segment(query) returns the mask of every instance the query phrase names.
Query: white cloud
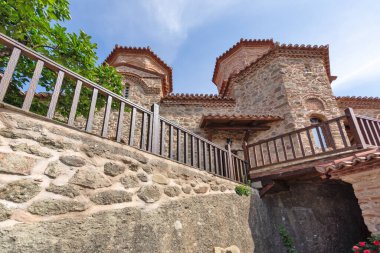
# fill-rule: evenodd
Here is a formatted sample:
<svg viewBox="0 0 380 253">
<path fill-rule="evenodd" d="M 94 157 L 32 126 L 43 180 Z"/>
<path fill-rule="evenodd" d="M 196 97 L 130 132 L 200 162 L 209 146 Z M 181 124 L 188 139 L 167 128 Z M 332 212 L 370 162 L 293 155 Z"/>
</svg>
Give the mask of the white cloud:
<svg viewBox="0 0 380 253">
<path fill-rule="evenodd" d="M 149 16 L 150 16 L 159 24 L 162 29 L 162 38 L 173 39 L 178 39 L 182 40 L 186 38 L 190 29 L 201 25 L 206 22 L 210 22 L 212 19 L 221 15 L 229 8 L 239 3 L 241 1 L 233 0 L 175 0 L 177 1 L 169 0 L 144 0 L 143 4 Z"/>
</svg>

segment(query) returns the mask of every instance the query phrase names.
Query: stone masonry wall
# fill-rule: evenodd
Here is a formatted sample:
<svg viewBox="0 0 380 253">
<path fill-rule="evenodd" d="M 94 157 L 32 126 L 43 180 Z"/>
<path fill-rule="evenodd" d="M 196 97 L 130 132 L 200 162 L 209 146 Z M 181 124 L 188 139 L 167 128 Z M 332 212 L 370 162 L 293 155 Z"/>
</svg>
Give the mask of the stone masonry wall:
<svg viewBox="0 0 380 253">
<path fill-rule="evenodd" d="M 28 115 L 0 107 L 0 252 L 149 252 L 219 252 L 220 248 L 238 249 L 242 252 L 277 253 L 285 252 L 278 233 L 280 223 L 291 224 L 291 233 L 297 232 L 296 247 L 304 252 L 327 252 L 337 246 L 346 248 L 361 235 L 355 228 L 355 222 L 344 222 L 339 219 L 343 216 L 352 221 L 352 201 L 343 197 L 338 189 L 320 188 L 307 184 L 275 197 L 277 201 L 261 200 L 255 190 L 250 198 L 237 196 L 233 191 L 235 184 L 222 178 L 154 156 L 118 143 L 52 123 L 32 118 Z M 298 219 L 304 209 L 313 214 L 313 222 L 303 222 Z M 331 225 L 326 231 L 326 223 Z M 326 212 L 330 218 L 326 220 Z"/>
<path fill-rule="evenodd" d="M 248 220 L 250 199 L 237 196 L 234 192 L 235 184 L 222 178 L 151 155 L 117 143 L 51 123 L 30 118 L 3 108 L 0 113 L 0 252 L 172 252 L 212 252 L 215 246 L 225 248 L 235 244 L 242 252 L 252 252 L 254 247 Z"/>
<path fill-rule="evenodd" d="M 331 119 L 342 115 L 337 105 L 336 99 L 333 95 L 331 87 L 322 59 L 318 58 L 313 59 L 295 58 L 281 57 L 281 66 L 283 74 L 283 84 L 285 89 L 292 115 L 294 120 L 293 124 L 295 129 L 305 127 L 310 125 L 310 117 L 315 116 L 319 117 L 322 120 Z"/>
<path fill-rule="evenodd" d="M 330 85 L 322 59 L 317 58 L 307 59 L 281 56 L 276 58 L 271 59 L 259 68 L 248 71 L 242 76 L 232 80 L 231 86 L 230 96 L 236 99 L 236 106 L 223 108 L 217 107 L 204 107 L 197 105 L 161 105 L 161 111 L 162 115 L 197 133 L 206 136 L 206 133 L 199 128 L 199 124 L 202 116 L 210 113 L 231 114 L 264 115 L 277 115 L 283 117 L 284 120 L 272 123 L 270 123 L 271 128 L 267 131 L 258 131 L 252 134 L 248 141 L 250 143 L 269 138 L 301 128 L 309 126 L 311 117 L 318 117 L 322 120 L 334 118 L 342 115 L 338 107 Z M 213 133 L 213 141 L 221 145 L 225 145 L 227 136 L 233 137 L 233 149 L 241 149 L 244 132 L 231 134 L 220 132 Z"/>
<path fill-rule="evenodd" d="M 371 232 L 376 235 L 380 235 L 380 172 L 380 167 L 379 162 L 375 161 L 375 165 L 368 165 L 366 170 L 359 170 L 339 176 L 342 180 L 348 183 L 352 184 L 354 190 L 360 206 L 363 216 L 366 225 Z"/>
</svg>

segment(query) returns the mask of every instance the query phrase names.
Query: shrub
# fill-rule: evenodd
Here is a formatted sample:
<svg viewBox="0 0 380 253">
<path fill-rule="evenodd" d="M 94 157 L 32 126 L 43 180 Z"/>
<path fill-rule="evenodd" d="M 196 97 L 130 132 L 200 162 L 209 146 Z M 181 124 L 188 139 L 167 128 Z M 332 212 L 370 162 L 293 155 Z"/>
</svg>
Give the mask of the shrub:
<svg viewBox="0 0 380 253">
<path fill-rule="evenodd" d="M 287 230 L 284 225 L 280 225 L 279 229 L 279 233 L 283 244 L 286 249 L 287 253 L 297 253 L 296 249 L 295 249 L 293 240 L 291 236 L 289 234 Z"/>
<path fill-rule="evenodd" d="M 252 193 L 251 187 L 248 185 L 239 185 L 235 187 L 235 191 L 238 195 L 243 196 L 250 196 Z"/>
</svg>

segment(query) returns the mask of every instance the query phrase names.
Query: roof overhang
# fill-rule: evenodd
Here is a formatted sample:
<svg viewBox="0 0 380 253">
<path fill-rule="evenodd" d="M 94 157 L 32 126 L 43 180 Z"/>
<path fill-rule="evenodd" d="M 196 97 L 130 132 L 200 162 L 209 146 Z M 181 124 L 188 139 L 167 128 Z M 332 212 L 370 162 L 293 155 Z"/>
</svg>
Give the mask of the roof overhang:
<svg viewBox="0 0 380 253">
<path fill-rule="evenodd" d="M 201 120 L 200 124 L 200 128 L 214 130 L 237 131 L 262 131 L 269 130 L 270 126 L 266 124 L 277 121 L 282 120 L 282 118 L 278 116 L 264 115 L 222 115 L 216 114 L 218 115 L 204 115 Z"/>
</svg>

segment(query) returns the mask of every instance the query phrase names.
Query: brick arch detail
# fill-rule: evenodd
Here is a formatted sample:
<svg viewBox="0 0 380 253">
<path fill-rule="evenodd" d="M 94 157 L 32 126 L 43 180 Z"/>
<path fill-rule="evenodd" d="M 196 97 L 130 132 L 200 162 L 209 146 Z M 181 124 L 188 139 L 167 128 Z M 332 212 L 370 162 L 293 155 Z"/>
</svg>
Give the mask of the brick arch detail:
<svg viewBox="0 0 380 253">
<path fill-rule="evenodd" d="M 130 84 L 130 83 L 139 85 L 144 91 L 147 94 L 160 94 L 161 91 L 160 88 L 153 87 L 149 87 L 139 76 L 136 75 L 126 74 L 124 76 L 125 81 Z"/>
<path fill-rule="evenodd" d="M 305 96 L 303 100 L 304 107 L 308 110 L 313 111 L 324 111 L 326 107 L 325 103 L 322 99 L 318 98 L 315 96 Z"/>
</svg>

